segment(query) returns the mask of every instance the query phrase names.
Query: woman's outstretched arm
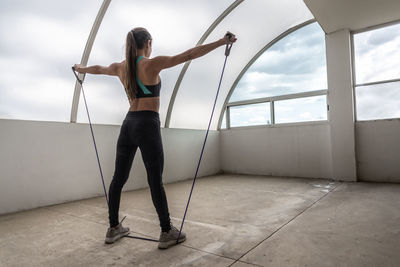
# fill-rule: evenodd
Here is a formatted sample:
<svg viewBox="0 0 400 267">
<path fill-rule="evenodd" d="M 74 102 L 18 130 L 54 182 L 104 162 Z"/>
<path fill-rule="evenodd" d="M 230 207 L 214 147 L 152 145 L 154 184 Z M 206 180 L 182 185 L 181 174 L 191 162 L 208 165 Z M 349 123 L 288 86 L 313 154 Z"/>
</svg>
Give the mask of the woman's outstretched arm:
<svg viewBox="0 0 400 267">
<path fill-rule="evenodd" d="M 226 34 L 223 39 L 207 44 L 198 46 L 190 49 L 182 53 L 175 56 L 159 56 L 154 58 L 150 60 L 149 64 L 151 64 L 151 68 L 157 72 L 159 72 L 164 69 L 172 67 L 177 65 L 200 57 L 205 55 L 215 49 L 226 44 Z M 228 32 L 231 36 L 229 41 L 233 44 L 236 40 L 235 35 Z"/>
<path fill-rule="evenodd" d="M 95 65 L 91 66 L 83 66 L 80 64 L 75 64 L 74 67 L 75 70 L 80 73 L 99 74 L 110 75 L 115 76 L 119 76 L 119 72 L 121 68 L 121 65 L 123 62 L 119 63 L 113 63 L 108 66 Z"/>
</svg>

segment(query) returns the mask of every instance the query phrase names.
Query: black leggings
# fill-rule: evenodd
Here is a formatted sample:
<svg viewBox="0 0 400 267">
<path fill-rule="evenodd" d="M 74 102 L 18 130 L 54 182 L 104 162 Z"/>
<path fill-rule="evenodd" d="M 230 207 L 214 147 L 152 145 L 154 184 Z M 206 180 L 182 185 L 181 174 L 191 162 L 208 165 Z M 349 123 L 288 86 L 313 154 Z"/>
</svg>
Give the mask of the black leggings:
<svg viewBox="0 0 400 267">
<path fill-rule="evenodd" d="M 129 111 L 126 116 L 121 127 L 117 145 L 115 168 L 114 176 L 109 189 L 109 217 L 110 227 L 116 227 L 119 223 L 118 214 L 122 189 L 128 178 L 134 157 L 139 146 L 147 173 L 148 183 L 150 187 L 152 200 L 157 212 L 159 218 L 162 231 L 165 232 L 170 230 L 170 221 L 167 200 L 162 181 L 163 163 L 164 165 L 163 150 L 161 136 L 159 115 L 157 112 L 149 111 Z"/>
</svg>

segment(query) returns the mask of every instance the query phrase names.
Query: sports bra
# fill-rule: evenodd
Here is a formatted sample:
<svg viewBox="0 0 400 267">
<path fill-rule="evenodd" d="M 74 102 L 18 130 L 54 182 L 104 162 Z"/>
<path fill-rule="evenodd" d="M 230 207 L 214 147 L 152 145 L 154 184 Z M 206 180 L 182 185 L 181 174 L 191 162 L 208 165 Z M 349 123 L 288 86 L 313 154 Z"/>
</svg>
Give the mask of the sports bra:
<svg viewBox="0 0 400 267">
<path fill-rule="evenodd" d="M 160 95 L 161 85 L 161 80 L 158 84 L 154 85 L 144 85 L 140 80 L 136 71 L 136 76 L 137 83 L 139 87 L 136 94 L 136 98 L 154 97 L 158 97 Z M 139 56 L 136 61 L 136 69 L 137 71 L 137 65 L 142 58 L 143 60 L 143 56 Z"/>
</svg>

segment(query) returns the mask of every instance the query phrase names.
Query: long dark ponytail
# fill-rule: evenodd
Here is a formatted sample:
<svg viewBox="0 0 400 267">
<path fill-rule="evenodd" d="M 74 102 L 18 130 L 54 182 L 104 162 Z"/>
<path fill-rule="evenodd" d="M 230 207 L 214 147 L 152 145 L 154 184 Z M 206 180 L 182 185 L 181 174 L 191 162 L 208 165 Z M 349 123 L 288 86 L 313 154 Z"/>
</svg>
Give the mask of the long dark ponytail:
<svg viewBox="0 0 400 267">
<path fill-rule="evenodd" d="M 126 91 L 129 99 L 133 100 L 136 96 L 138 88 L 136 77 L 136 70 L 137 50 L 142 49 L 145 45 L 148 40 L 152 40 L 150 33 L 144 28 L 138 27 L 128 32 L 126 39 L 126 68 L 125 73 Z"/>
</svg>

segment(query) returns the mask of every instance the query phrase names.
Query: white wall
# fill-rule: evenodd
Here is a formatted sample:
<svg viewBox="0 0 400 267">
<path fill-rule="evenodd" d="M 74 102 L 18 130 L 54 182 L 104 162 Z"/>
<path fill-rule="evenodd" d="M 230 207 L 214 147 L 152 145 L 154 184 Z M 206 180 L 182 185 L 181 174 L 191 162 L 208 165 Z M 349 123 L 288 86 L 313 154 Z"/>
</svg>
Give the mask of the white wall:
<svg viewBox="0 0 400 267">
<path fill-rule="evenodd" d="M 0 120 L 0 214 L 95 196 L 103 195 L 103 190 L 94 149 L 88 124 L 84 124 L 14 120 Z M 206 131 L 175 129 L 162 129 L 165 159 L 164 174 L 163 179 L 164 183 L 193 178 Z M 94 125 L 94 130 L 107 189 L 113 175 L 115 159 L 116 143 L 119 132 L 121 126 L 109 125 Z M 211 175 L 220 171 L 219 136 L 218 131 L 211 131 L 208 140 L 200 171 L 200 176 Z M 130 177 L 124 188 L 126 190 L 147 187 L 146 175 L 140 151 L 138 150 L 132 169 Z"/>
<path fill-rule="evenodd" d="M 358 122 L 356 124 L 356 143 L 357 153 L 358 175 L 359 180 L 364 181 L 387 182 L 400 182 L 400 144 L 399 140 L 400 136 L 400 119 L 394 119 L 392 120 Z"/>
<path fill-rule="evenodd" d="M 0 214 L 79 199 L 102 195 L 103 191 L 88 124 L 74 124 L 54 122 L 44 122 L 9 120 L 0 120 Z M 331 127 L 327 122 L 317 123 L 241 128 L 210 132 L 200 171 L 201 176 L 216 174 L 221 170 L 231 173 L 320 178 L 333 178 L 331 145 L 330 138 Z M 400 182 L 400 143 L 397 139 L 400 135 L 400 119 L 356 123 L 356 140 L 358 172 L 358 179 L 364 181 L 385 181 Z M 164 183 L 192 178 L 194 174 L 204 136 L 205 131 L 177 129 L 162 129 L 165 155 Z M 114 169 L 116 142 L 121 127 L 110 125 L 93 125 L 107 187 L 111 180 Z M 146 175 L 140 152 L 138 150 L 125 190 L 147 187 Z"/>
<path fill-rule="evenodd" d="M 307 125 L 295 125 L 267 127 L 241 128 L 226 130 L 221 130 L 221 158 L 222 170 L 226 172 L 234 173 L 285 176 L 319 178 L 332 178 L 330 141 L 329 124 L 325 123 L 314 123 Z"/>
</svg>

